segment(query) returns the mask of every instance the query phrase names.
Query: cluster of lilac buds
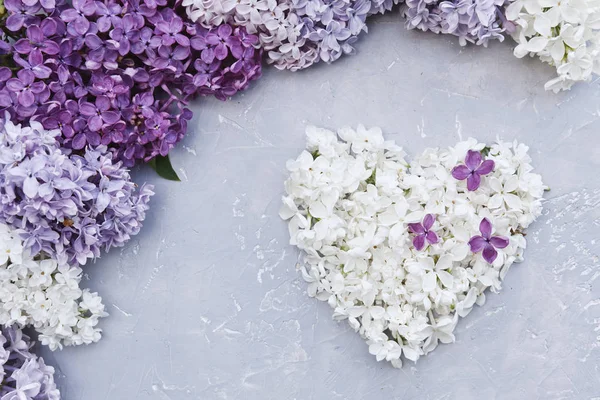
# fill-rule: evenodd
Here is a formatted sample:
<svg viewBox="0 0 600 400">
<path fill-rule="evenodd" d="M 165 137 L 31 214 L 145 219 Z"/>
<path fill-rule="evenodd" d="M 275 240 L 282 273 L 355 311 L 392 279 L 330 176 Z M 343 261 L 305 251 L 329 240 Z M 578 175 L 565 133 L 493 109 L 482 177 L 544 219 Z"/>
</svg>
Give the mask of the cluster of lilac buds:
<svg viewBox="0 0 600 400">
<path fill-rule="evenodd" d="M 18 327 L 3 328 L 0 335 L 0 371 L 1 375 L 0 398 L 8 400 L 60 400 L 60 393 L 54 381 L 54 368 L 45 364 L 43 358 L 37 356 L 30 351 L 32 344 L 28 336 L 22 333 Z"/>
<path fill-rule="evenodd" d="M 88 259 L 98 257 L 102 249 L 123 245 L 130 237 L 138 233 L 144 220 L 149 198 L 153 194 L 151 186 L 137 187 L 131 180 L 128 172 L 120 162 L 113 162 L 113 154 L 104 147 L 88 148 L 80 155 L 58 147 L 56 137 L 61 134 L 59 130 L 46 131 L 39 122 L 31 121 L 29 127 L 14 125 L 10 120 L 0 121 L 0 221 L 22 231 L 24 246 L 33 255 L 44 252 L 62 263 L 85 263 Z"/>
<path fill-rule="evenodd" d="M 46 129 L 61 129 L 61 146 L 79 150 L 87 146 L 107 145 L 129 167 L 137 160 L 147 161 L 158 155 L 164 156 L 184 136 L 191 113 L 187 107 L 187 101 L 197 95 L 212 95 L 224 99 L 247 87 L 249 82 L 260 77 L 261 69 L 260 61 L 261 51 L 254 48 L 259 38 L 247 34 L 244 28 L 232 28 L 226 25 L 210 30 L 185 21 L 173 11 L 179 7 L 178 1 L 157 1 L 73 0 L 70 4 L 63 0 L 6 0 L 6 36 L 3 44 L 10 54 L 7 68 L 0 68 L 0 111 L 7 110 L 15 122 L 40 121 Z"/>
</svg>

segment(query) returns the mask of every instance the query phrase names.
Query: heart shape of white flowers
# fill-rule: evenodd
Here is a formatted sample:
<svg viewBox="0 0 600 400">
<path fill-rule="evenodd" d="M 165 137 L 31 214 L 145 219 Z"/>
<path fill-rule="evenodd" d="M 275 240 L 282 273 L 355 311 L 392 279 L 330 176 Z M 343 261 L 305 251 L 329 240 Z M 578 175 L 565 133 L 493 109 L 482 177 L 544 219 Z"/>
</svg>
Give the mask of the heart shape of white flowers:
<svg viewBox="0 0 600 400">
<path fill-rule="evenodd" d="M 512 264 L 521 261 L 526 244 L 524 231 L 541 213 L 544 187 L 540 175 L 533 173 L 527 145 L 499 141 L 489 147 L 471 138 L 447 149 L 426 149 L 409 165 L 401 148 L 390 141 L 385 141 L 380 128 L 366 129 L 360 125 L 357 130 L 344 128 L 335 133 L 328 130 L 312 127 L 307 128 L 307 148 L 298 158 L 287 163 L 290 176 L 285 183 L 286 193 L 279 216 L 289 221 L 290 243 L 305 252 L 300 268 L 310 296 L 329 303 L 337 320 L 347 319 L 351 327 L 366 340 L 370 352 L 380 361 L 384 359 L 400 368 L 402 357 L 414 361 L 435 349 L 439 342 L 448 343 L 455 341 L 454 332 L 459 317 L 467 316 L 475 304 L 484 305 L 486 288 L 496 292 L 501 289 L 501 282 Z M 466 180 L 457 180 L 451 173 L 456 166 L 463 165 L 468 151 L 477 152 L 485 159 L 494 161 L 494 170 L 481 176 L 481 182 L 476 190 L 468 190 Z M 471 239 L 482 234 L 480 228 L 484 219 L 490 222 L 495 236 L 504 237 L 502 246 L 494 250 L 498 254 L 490 265 L 482 255 L 481 246 L 471 247 Z M 420 251 L 414 247 L 415 231 L 408 225 L 421 223 L 429 213 L 435 220 L 429 231 L 435 232 Z M 489 247 L 488 239 L 476 239 Z"/>
</svg>

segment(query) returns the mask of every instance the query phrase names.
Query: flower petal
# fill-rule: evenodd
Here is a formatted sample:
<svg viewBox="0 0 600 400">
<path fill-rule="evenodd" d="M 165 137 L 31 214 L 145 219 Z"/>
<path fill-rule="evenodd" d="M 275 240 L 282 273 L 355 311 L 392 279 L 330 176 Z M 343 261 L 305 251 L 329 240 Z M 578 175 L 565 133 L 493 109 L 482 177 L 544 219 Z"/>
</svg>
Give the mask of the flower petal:
<svg viewBox="0 0 600 400">
<path fill-rule="evenodd" d="M 432 214 L 428 214 L 424 217 L 422 225 L 426 231 L 430 229 L 433 225 L 435 221 L 435 216 Z"/>
<path fill-rule="evenodd" d="M 408 225 L 410 233 L 423 234 L 425 233 L 425 230 L 422 224 L 420 223 L 409 223 Z"/>
<path fill-rule="evenodd" d="M 490 242 L 495 248 L 502 249 L 506 248 L 509 244 L 509 238 L 502 236 L 495 236 L 490 239 Z"/>
<path fill-rule="evenodd" d="M 471 150 L 469 150 L 467 154 L 465 159 L 465 163 L 468 168 L 473 171 L 477 169 L 480 165 L 482 161 L 482 157 L 480 152 Z"/>
<path fill-rule="evenodd" d="M 471 171 L 467 166 L 463 165 L 459 165 L 455 167 L 454 167 L 452 171 L 452 175 L 455 179 L 459 180 L 463 180 L 467 178 L 467 177 L 471 175 Z"/>
<path fill-rule="evenodd" d="M 481 222 L 480 223 L 479 229 L 482 235 L 485 239 L 489 239 L 491 236 L 492 229 L 492 225 L 488 218 L 483 218 Z"/>
<path fill-rule="evenodd" d="M 472 173 L 467 179 L 467 189 L 470 191 L 474 191 L 478 189 L 480 185 L 481 181 L 481 176 L 477 173 Z"/>
<path fill-rule="evenodd" d="M 420 234 L 420 235 L 415 236 L 413 240 L 413 245 L 414 245 L 416 250 L 419 251 L 420 251 L 424 248 L 425 244 L 425 236 L 424 234 Z"/>
<path fill-rule="evenodd" d="M 492 245 L 488 244 L 484 249 L 482 255 L 483 253 L 483 257 L 488 263 L 492 264 L 495 260 L 496 259 L 498 254 L 494 247 Z"/>
<path fill-rule="evenodd" d="M 495 162 L 492 160 L 486 160 L 481 163 L 481 164 L 476 170 L 476 172 L 480 175 L 486 175 L 493 171 L 493 170 L 495 166 Z"/>
<path fill-rule="evenodd" d="M 481 236 L 475 236 L 470 239 L 469 244 L 470 247 L 472 252 L 476 253 L 480 251 L 487 246 L 488 242 Z"/>
<path fill-rule="evenodd" d="M 434 244 L 438 243 L 439 239 L 438 235 L 434 232 L 433 231 L 429 231 L 426 233 L 426 237 L 427 241 L 431 244 Z"/>
</svg>

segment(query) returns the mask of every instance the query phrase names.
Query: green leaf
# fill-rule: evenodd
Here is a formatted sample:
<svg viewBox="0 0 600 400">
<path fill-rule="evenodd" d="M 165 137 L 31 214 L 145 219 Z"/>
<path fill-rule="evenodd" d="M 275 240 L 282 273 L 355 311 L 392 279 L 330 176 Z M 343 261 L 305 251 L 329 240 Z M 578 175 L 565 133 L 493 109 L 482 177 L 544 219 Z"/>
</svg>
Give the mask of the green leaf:
<svg viewBox="0 0 600 400">
<path fill-rule="evenodd" d="M 366 181 L 367 185 L 368 184 L 376 185 L 376 169 L 373 169 L 373 171 L 371 175 Z"/>
<path fill-rule="evenodd" d="M 181 181 L 177 174 L 173 168 L 168 155 L 166 156 L 158 156 L 149 161 L 148 164 L 156 171 L 158 175 L 165 179 L 173 181 Z"/>
<path fill-rule="evenodd" d="M 487 157 L 489 154 L 491 150 L 491 149 L 492 148 L 487 146 L 483 148 L 481 152 L 482 157 Z"/>
</svg>

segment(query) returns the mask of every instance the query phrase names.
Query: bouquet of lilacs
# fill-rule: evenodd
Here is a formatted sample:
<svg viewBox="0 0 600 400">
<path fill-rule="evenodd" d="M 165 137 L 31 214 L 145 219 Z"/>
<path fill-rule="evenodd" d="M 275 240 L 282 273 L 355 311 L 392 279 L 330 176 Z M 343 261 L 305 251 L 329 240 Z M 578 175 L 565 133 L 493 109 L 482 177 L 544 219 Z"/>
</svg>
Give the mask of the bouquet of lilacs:
<svg viewBox="0 0 600 400">
<path fill-rule="evenodd" d="M 121 246 L 140 230 L 153 188 L 147 185 L 139 187 L 131 180 L 128 170 L 121 163 L 113 160 L 114 155 L 105 146 L 89 147 L 77 153 L 59 146 L 60 130 L 46 130 L 39 122 L 31 121 L 29 127 L 15 125 L 10 119 L 0 120 L 0 222 L 20 230 L 24 248 L 33 256 L 48 255 L 62 264 L 85 264 L 88 259 L 99 257 L 101 249 L 107 250 L 115 246 Z"/>
<path fill-rule="evenodd" d="M 513 54 L 520 58 L 526 55 L 537 56 L 543 61 L 555 67 L 558 76 L 545 84 L 546 89 L 556 91 L 570 89 L 573 84 L 580 81 L 590 81 L 593 73 L 600 74 L 600 0 L 515 0 L 506 10 L 507 18 L 515 23 L 517 28 L 513 36 L 518 44 Z"/>
<path fill-rule="evenodd" d="M 20 327 L 31 326 L 39 333 L 39 340 L 53 351 L 65 345 L 77 345 L 94 343 L 100 339 L 101 330 L 96 327 L 99 319 L 107 315 L 100 297 L 87 289 L 83 290 L 79 287 L 83 271 L 79 267 L 60 264 L 55 260 L 40 254 L 34 257 L 24 246 L 19 230 L 14 229 L 0 223 L 0 305 L 0 324 L 5 327 L 16 326 Z"/>
<path fill-rule="evenodd" d="M 4 39 L 0 46 L 4 68 L 0 68 L 0 110 L 8 110 L 14 122 L 39 121 L 47 129 L 61 129 L 60 145 L 81 151 L 86 146 L 106 145 L 129 167 L 137 160 L 148 161 L 157 156 L 166 156 L 171 148 L 183 137 L 192 114 L 187 107 L 188 101 L 197 95 L 212 95 L 224 99 L 247 87 L 249 82 L 261 76 L 260 50 L 253 48 L 259 39 L 243 29 L 225 25 L 208 29 L 189 22 L 177 14 L 180 5 L 176 0 L 151 2 L 105 0 L 101 1 L 83 0 L 47 0 L 37 1 L 5 0 L 7 18 L 1 21 Z"/>
<path fill-rule="evenodd" d="M 304 261 L 299 266 L 310 296 L 329 303 L 335 319 L 345 319 L 367 342 L 370 352 L 379 360 L 387 359 L 396 367 L 402 366 L 401 357 L 414 361 L 435 349 L 439 342 L 449 343 L 455 340 L 453 333 L 459 318 L 468 315 L 475 303 L 483 305 L 487 288 L 495 292 L 501 290 L 501 282 L 512 264 L 522 260 L 525 246 L 524 230 L 541 214 L 544 186 L 539 175 L 533 173 L 526 145 L 501 142 L 489 146 L 470 139 L 446 150 L 427 149 L 409 165 L 401 148 L 384 139 L 380 130 L 359 126 L 357 130 L 346 128 L 334 132 L 311 127 L 307 129 L 308 149 L 286 164 L 291 176 L 286 180 L 281 217 L 289 221 L 290 243 L 305 252 Z"/>
<path fill-rule="evenodd" d="M 248 32 L 257 34 L 260 39 L 260 46 L 265 50 L 267 62 L 280 69 L 300 70 L 308 67 L 319 61 L 332 62 L 336 60 L 343 54 L 350 54 L 354 52 L 352 45 L 357 39 L 360 32 L 367 31 L 366 16 L 391 10 L 393 5 L 398 4 L 399 0 L 230 0 L 222 1 L 212 0 L 182 0 L 191 20 L 199 23 L 206 28 L 226 23 L 244 27 Z"/>
<path fill-rule="evenodd" d="M 54 381 L 54 368 L 45 364 L 43 359 L 30 352 L 32 344 L 28 336 L 19 329 L 13 327 L 2 329 L 0 336 L 0 371 L 1 375 L 0 396 L 3 400 L 60 400 L 60 393 Z"/>
</svg>

